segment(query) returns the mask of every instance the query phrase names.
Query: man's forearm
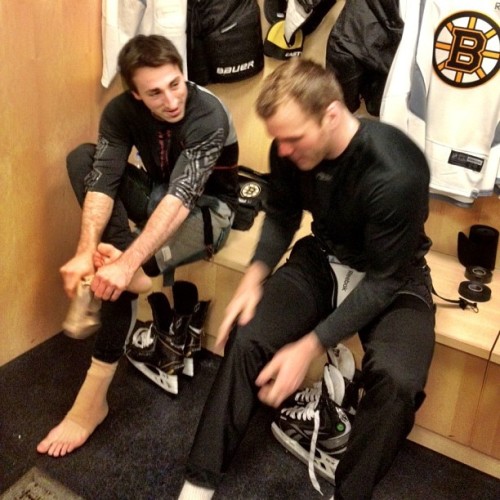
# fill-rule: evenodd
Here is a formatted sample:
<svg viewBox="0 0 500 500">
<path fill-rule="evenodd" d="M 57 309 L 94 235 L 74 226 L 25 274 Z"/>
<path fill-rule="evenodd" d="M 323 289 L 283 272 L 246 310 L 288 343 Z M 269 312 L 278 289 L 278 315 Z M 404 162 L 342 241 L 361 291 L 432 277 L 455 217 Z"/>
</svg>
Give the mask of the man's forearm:
<svg viewBox="0 0 500 500">
<path fill-rule="evenodd" d="M 140 235 L 122 255 L 120 259 L 130 270 L 134 272 L 162 246 L 173 236 L 188 216 L 190 212 L 182 203 L 179 199 L 171 195 L 167 195 L 154 211 Z"/>
<path fill-rule="evenodd" d="M 106 194 L 98 192 L 87 192 L 82 211 L 82 218 L 80 236 L 77 249 L 77 253 L 92 252 L 96 249 L 105 228 L 110 218 L 113 207 L 114 200 Z"/>
<path fill-rule="evenodd" d="M 245 288 L 249 286 L 257 286 L 261 284 L 269 275 L 271 271 L 269 267 L 265 263 L 261 261 L 255 261 L 250 264 L 243 277 L 240 283 L 240 288 Z"/>
</svg>

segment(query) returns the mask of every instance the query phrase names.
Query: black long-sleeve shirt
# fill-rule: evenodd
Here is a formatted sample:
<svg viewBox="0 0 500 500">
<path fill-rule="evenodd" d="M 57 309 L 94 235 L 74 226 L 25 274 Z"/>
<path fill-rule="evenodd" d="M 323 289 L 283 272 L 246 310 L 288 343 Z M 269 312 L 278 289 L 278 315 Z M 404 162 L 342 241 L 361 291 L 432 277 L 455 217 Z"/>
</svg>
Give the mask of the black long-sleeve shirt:
<svg viewBox="0 0 500 500">
<path fill-rule="evenodd" d="M 273 269 L 289 246 L 300 223 L 304 209 L 312 214 L 312 230 L 328 253 L 336 256 L 343 263 L 367 275 L 351 293 L 315 330 L 324 345 L 331 345 L 357 332 L 386 308 L 398 293 L 405 292 L 421 295 L 425 301 L 425 293 L 419 289 L 424 283 L 415 283 L 415 270 L 425 263 L 424 257 L 432 243 L 425 233 L 424 223 L 428 215 L 429 168 L 422 152 L 408 137 L 394 127 L 374 121 L 361 120 L 360 127 L 345 151 L 336 159 L 323 161 L 311 171 L 301 171 L 288 159 L 279 157 L 274 142 L 270 152 L 270 192 L 262 234 L 253 259 L 262 261 Z"/>
<path fill-rule="evenodd" d="M 128 91 L 117 96 L 106 106 L 100 119 L 99 137 L 92 174 L 89 178 L 88 190 L 105 193 L 114 198 L 120 184 L 127 161 L 133 146 L 137 148 L 148 175 L 154 184 L 166 184 L 169 193 L 180 199 L 187 208 L 192 209 L 201 193 L 213 195 L 225 202 L 234 210 L 237 205 L 237 177 L 238 143 L 232 119 L 227 110 L 215 95 L 191 82 L 187 82 L 188 94 L 186 102 L 185 116 L 178 123 L 169 123 L 155 118 L 143 102 L 138 100 Z"/>
</svg>

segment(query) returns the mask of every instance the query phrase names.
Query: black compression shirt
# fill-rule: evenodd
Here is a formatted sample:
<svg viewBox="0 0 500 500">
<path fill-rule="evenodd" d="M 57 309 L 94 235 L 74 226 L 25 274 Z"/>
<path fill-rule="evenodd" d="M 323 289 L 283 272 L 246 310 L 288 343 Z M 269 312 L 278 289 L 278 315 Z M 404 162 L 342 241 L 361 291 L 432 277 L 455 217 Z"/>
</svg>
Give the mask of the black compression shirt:
<svg viewBox="0 0 500 500">
<path fill-rule="evenodd" d="M 92 174 L 89 179 L 88 190 L 105 193 L 114 198 L 116 194 L 133 145 L 137 148 L 143 163 L 153 183 L 168 185 L 168 193 L 180 199 L 187 208 L 192 209 L 201 193 L 218 197 L 234 210 L 237 204 L 237 179 L 238 143 L 230 115 L 219 99 L 207 90 L 187 81 L 188 94 L 184 119 L 174 124 L 156 119 L 146 106 L 129 92 L 124 92 L 112 100 L 106 107 L 101 117 L 98 142 Z"/>
<path fill-rule="evenodd" d="M 429 169 L 424 155 L 415 144 L 396 128 L 374 121 L 362 120 L 360 127 L 346 150 L 336 160 L 325 160 L 311 171 L 302 172 L 288 159 L 279 157 L 274 142 L 270 150 L 271 182 L 268 206 L 261 238 L 253 260 L 261 260 L 273 269 L 286 250 L 300 224 L 303 209 L 312 213 L 312 230 L 328 253 L 335 255 L 341 262 L 359 271 L 366 272 L 366 276 L 340 306 L 315 329 L 322 342 L 330 346 L 333 336 L 338 340 L 354 334 L 385 309 L 406 284 L 414 266 L 421 266 L 431 243 L 424 231 L 424 223 L 428 215 L 428 199 Z"/>
</svg>

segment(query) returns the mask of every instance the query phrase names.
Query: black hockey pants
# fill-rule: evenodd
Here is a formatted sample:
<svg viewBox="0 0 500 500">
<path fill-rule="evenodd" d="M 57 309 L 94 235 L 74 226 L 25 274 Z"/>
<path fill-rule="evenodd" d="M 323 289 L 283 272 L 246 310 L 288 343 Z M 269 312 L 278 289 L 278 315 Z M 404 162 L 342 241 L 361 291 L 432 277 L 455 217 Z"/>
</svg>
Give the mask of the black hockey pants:
<svg viewBox="0 0 500 500">
<path fill-rule="evenodd" d="M 325 256 L 310 237 L 296 243 L 289 260 L 266 283 L 262 300 L 258 305 L 254 319 L 247 325 L 239 328 L 231 334 L 217 375 L 204 407 L 187 466 L 186 478 L 193 483 L 215 489 L 230 464 L 233 456 L 259 403 L 255 380 L 260 371 L 280 347 L 301 337 L 312 330 L 331 310 L 332 281 L 328 270 L 325 266 Z M 434 312 L 425 301 L 412 295 L 399 295 L 385 312 L 359 333 L 365 352 L 362 369 L 366 393 L 359 407 L 352 430 L 347 450 L 340 461 L 336 474 L 336 498 L 357 499 L 370 498 L 374 487 L 387 471 L 413 425 L 415 413 L 425 397 L 424 388 L 434 348 Z M 311 486 L 305 483 L 304 491 Z"/>
</svg>

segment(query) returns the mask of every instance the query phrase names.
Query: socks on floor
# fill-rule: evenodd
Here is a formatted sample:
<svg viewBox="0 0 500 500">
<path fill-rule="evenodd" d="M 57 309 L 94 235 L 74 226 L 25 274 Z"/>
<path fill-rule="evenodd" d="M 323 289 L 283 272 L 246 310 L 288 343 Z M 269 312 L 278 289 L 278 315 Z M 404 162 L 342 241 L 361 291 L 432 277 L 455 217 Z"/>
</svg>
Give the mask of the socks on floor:
<svg viewBox="0 0 500 500">
<path fill-rule="evenodd" d="M 214 490 L 195 485 L 185 480 L 185 482 L 178 498 L 178 500 L 211 500 L 214 494 Z"/>
</svg>

